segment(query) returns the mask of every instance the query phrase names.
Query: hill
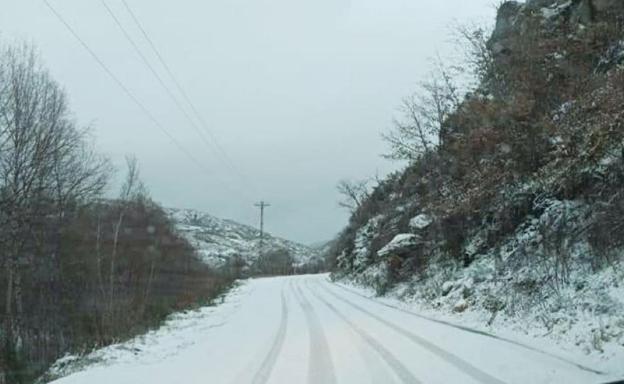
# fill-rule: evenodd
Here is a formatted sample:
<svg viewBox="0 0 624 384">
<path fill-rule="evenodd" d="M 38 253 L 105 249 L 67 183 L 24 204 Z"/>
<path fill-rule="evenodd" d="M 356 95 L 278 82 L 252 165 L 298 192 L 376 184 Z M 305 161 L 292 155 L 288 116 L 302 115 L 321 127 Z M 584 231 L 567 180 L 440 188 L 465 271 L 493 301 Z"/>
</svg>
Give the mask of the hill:
<svg viewBox="0 0 624 384">
<path fill-rule="evenodd" d="M 378 294 L 390 293 L 420 304 L 422 308 L 466 322 L 475 321 L 493 332 L 506 326 L 608 359 L 624 352 L 624 292 L 622 288 L 624 260 L 624 50 L 624 1 L 583 1 L 530 0 L 525 3 L 509 1 L 500 5 L 494 31 L 488 35 L 481 29 L 462 31 L 470 56 L 467 64 L 479 83 L 460 98 L 444 73 L 407 104 L 409 119 L 388 136 L 393 157 L 410 161 L 406 169 L 387 178 L 361 201 L 332 250 L 335 279 L 349 279 L 376 289 Z"/>
<path fill-rule="evenodd" d="M 235 258 L 242 260 L 247 268 L 257 261 L 259 254 L 259 241 L 260 231 L 255 228 L 229 220 L 217 218 L 204 212 L 190 209 L 170 209 L 166 211 L 175 224 L 177 229 L 196 249 L 202 260 L 212 267 L 217 268 L 223 267 L 230 261 Z M 315 266 L 323 263 L 318 250 L 304 245 L 265 233 L 264 242 L 264 252 L 268 254 L 281 250 L 286 250 L 293 260 L 295 268 L 303 269 L 311 266 Z"/>
</svg>

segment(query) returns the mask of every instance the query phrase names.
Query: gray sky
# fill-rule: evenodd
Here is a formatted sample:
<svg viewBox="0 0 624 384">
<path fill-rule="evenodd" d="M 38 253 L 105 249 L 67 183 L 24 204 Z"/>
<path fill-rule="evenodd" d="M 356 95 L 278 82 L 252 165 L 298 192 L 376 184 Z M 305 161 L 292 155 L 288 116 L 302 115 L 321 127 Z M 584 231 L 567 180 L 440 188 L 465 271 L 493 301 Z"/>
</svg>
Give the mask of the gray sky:
<svg viewBox="0 0 624 384">
<path fill-rule="evenodd" d="M 199 169 L 160 132 L 105 74 L 40 0 L 4 0 L 0 17 L 0 38 L 5 41 L 25 40 L 36 44 L 53 76 L 67 89 L 78 122 L 92 126 L 98 148 L 121 169 L 125 154 L 134 153 L 140 161 L 143 178 L 155 199 L 166 206 L 202 209 L 214 215 L 256 225 L 258 221 L 254 200 L 266 199 L 273 205 L 267 209 L 267 229 L 275 234 L 306 243 L 329 239 L 345 225 L 349 214 L 337 206 L 336 182 L 343 178 L 358 179 L 385 174 L 399 166 L 379 157 L 386 150 L 379 133 L 390 128 L 401 98 L 409 94 L 430 69 L 430 57 L 450 53 L 449 30 L 454 21 L 494 21 L 492 0 L 149 0 L 127 0 L 243 178 L 234 173 L 210 151 L 133 50 L 99 0 L 49 0 L 120 79 L 160 121 L 211 173 Z M 168 79 L 120 1 L 106 0 L 164 78 Z"/>
</svg>

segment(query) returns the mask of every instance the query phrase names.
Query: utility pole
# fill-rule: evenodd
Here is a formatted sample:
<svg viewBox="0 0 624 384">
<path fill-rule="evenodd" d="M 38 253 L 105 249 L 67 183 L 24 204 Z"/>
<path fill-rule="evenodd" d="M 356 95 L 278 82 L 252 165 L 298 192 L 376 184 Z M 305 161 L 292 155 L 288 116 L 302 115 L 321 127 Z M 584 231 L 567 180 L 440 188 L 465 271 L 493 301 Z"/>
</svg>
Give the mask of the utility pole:
<svg viewBox="0 0 624 384">
<path fill-rule="evenodd" d="M 259 255 L 261 258 L 263 253 L 264 239 L 264 210 L 266 207 L 270 207 L 271 205 L 263 201 L 259 201 L 261 202 L 255 204 L 255 206 L 260 208 L 260 236 L 259 251 Z"/>
</svg>

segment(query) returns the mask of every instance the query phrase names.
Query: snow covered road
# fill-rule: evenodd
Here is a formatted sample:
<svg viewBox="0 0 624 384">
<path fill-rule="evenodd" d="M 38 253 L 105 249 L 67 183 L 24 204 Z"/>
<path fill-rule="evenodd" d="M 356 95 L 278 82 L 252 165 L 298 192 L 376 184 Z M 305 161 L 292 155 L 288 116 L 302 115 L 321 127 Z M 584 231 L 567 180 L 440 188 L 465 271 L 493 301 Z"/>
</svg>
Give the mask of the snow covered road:
<svg viewBox="0 0 624 384">
<path fill-rule="evenodd" d="M 156 333 L 154 340 L 130 357 L 92 366 L 55 382 L 61 384 L 86 383 L 93 384 L 116 383 L 242 384 L 289 383 L 331 384 L 370 383 L 482 383 L 489 384 L 512 383 L 598 383 L 607 381 L 605 377 L 560 359 L 510 343 L 427 320 L 376 302 L 329 282 L 326 275 L 249 280 L 223 305 L 179 329 Z M 177 345 L 175 353 L 157 354 L 155 350 L 167 348 L 171 343 Z"/>
</svg>

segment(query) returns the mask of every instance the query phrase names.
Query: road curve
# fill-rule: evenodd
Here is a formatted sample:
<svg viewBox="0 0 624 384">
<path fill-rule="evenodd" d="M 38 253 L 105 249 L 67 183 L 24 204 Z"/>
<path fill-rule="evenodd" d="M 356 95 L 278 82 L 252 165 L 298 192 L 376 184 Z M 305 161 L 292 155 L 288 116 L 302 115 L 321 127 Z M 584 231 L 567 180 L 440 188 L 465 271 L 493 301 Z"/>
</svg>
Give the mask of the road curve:
<svg viewBox="0 0 624 384">
<path fill-rule="evenodd" d="M 104 383 L 129 384 L 138 382 L 200 384 L 283 384 L 298 383 L 321 384 L 377 384 L 479 383 L 486 384 L 545 383 L 599 383 L 607 381 L 604 376 L 581 368 L 572 363 L 514 344 L 416 316 L 380 303 L 334 285 L 323 275 L 255 279 L 247 281 L 226 300 L 229 304 L 215 308 L 213 315 L 179 330 L 163 330 L 161 340 L 145 346 L 131 359 L 119 359 L 91 366 L 83 371 L 58 380 L 57 384 Z M 176 338 L 188 338 L 189 342 L 175 344 L 185 346 L 171 351 L 167 343 Z M 218 327 L 206 326 L 209 321 L 218 322 Z"/>
</svg>

